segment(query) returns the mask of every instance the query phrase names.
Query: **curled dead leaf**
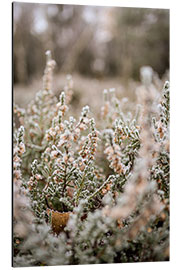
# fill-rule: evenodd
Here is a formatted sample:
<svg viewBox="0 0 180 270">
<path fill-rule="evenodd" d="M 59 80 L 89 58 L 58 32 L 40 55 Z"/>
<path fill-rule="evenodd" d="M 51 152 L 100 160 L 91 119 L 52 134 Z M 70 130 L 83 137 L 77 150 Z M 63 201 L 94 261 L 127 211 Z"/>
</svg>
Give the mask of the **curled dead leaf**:
<svg viewBox="0 0 180 270">
<path fill-rule="evenodd" d="M 53 232 L 58 235 L 62 232 L 67 224 L 67 223 L 69 219 L 69 215 L 70 217 L 71 212 L 67 212 L 63 213 L 56 211 L 48 209 L 47 212 L 48 215 L 51 215 L 51 224 Z"/>
</svg>

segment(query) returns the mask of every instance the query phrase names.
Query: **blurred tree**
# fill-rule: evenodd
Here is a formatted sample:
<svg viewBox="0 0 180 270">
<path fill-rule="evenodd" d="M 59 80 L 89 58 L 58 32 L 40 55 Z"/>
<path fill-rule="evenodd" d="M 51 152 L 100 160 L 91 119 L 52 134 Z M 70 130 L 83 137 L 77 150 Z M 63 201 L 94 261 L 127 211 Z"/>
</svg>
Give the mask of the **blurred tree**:
<svg viewBox="0 0 180 270">
<path fill-rule="evenodd" d="M 113 30 L 113 40 L 108 45 L 108 54 L 107 61 L 110 66 L 115 62 L 115 56 L 118 56 L 117 67 L 114 71 L 114 75 L 121 75 L 124 79 L 131 77 L 138 79 L 139 73 L 139 68 L 144 65 L 149 65 L 162 76 L 169 67 L 169 10 L 154 9 L 124 8 L 120 9 L 114 9 L 114 14 L 115 26 Z"/>
<path fill-rule="evenodd" d="M 27 4 L 23 3 L 19 4 L 15 3 L 14 5 L 13 16 L 14 14 L 13 41 L 14 44 L 13 49 L 14 71 L 14 82 L 18 82 L 25 83 L 29 82 L 32 77 L 37 74 L 40 74 L 44 65 L 44 59 L 39 52 L 43 51 L 43 44 L 39 36 L 32 32 L 34 20 L 34 4 L 29 4 L 27 9 Z"/>
<path fill-rule="evenodd" d="M 97 7 L 68 5 L 46 4 L 14 3 L 14 12 L 13 43 L 14 69 L 14 82 L 28 83 L 30 79 L 42 74 L 45 61 L 44 53 L 48 49 L 52 51 L 53 57 L 57 63 L 56 72 L 69 73 L 78 72 L 83 75 L 94 76 L 116 76 L 121 77 L 125 80 L 131 77 L 135 79 L 139 79 L 139 70 L 142 65 L 149 65 L 162 76 L 169 67 L 169 11 L 158 9 L 131 8 Z"/>
</svg>

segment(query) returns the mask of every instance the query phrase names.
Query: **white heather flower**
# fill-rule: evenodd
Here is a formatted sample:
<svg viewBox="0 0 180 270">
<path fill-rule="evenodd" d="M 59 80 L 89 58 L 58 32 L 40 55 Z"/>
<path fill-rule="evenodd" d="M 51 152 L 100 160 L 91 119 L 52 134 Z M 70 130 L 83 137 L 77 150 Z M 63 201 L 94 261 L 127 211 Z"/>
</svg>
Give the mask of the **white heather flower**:
<svg viewBox="0 0 180 270">
<path fill-rule="evenodd" d="M 62 133 L 61 139 L 65 141 L 69 140 L 70 141 L 74 140 L 73 139 L 73 135 L 68 131 L 66 131 L 63 135 Z"/>
<path fill-rule="evenodd" d="M 49 148 L 48 146 L 45 151 L 45 152 L 49 153 L 51 150 L 50 146 Z"/>
<path fill-rule="evenodd" d="M 14 154 L 17 154 L 19 150 L 19 147 L 16 145 L 14 148 Z"/>
<path fill-rule="evenodd" d="M 19 146 L 19 150 L 20 154 L 23 154 L 25 151 L 25 146 L 23 142 L 20 142 Z"/>
<path fill-rule="evenodd" d="M 16 170 L 14 173 L 14 174 L 17 180 L 18 179 L 21 177 L 21 171 L 20 170 Z"/>
<path fill-rule="evenodd" d="M 58 164 L 58 166 L 61 162 L 61 158 L 57 158 L 56 160 L 56 164 Z"/>
<path fill-rule="evenodd" d="M 61 102 L 58 102 L 56 105 L 57 108 L 60 108 L 61 104 Z"/>
<path fill-rule="evenodd" d="M 68 155 L 64 154 L 63 156 L 63 160 L 66 164 L 68 160 Z"/>
<path fill-rule="evenodd" d="M 114 148 L 117 152 L 121 150 L 120 149 L 119 145 L 115 144 L 114 147 Z"/>
<path fill-rule="evenodd" d="M 35 177 L 37 180 L 41 180 L 42 178 L 42 176 L 40 174 L 36 174 Z"/>
<path fill-rule="evenodd" d="M 76 128 L 73 135 L 74 137 L 73 136 L 74 141 L 78 141 L 77 140 L 80 134 L 80 129 L 78 128 Z"/>
<path fill-rule="evenodd" d="M 86 116 L 83 121 L 86 125 L 89 123 L 89 120 Z"/>
<path fill-rule="evenodd" d="M 45 137 L 47 141 L 50 141 L 51 139 L 51 137 L 49 133 L 46 133 Z"/>
<path fill-rule="evenodd" d="M 62 131 L 64 130 L 64 124 L 62 123 L 60 123 L 59 127 L 61 132 Z"/>
<path fill-rule="evenodd" d="M 75 132 L 78 136 L 80 134 L 80 130 L 81 129 L 77 128 L 76 127 Z"/>
<path fill-rule="evenodd" d="M 79 125 L 80 130 L 82 131 L 86 129 L 86 125 L 82 123 Z"/>
<path fill-rule="evenodd" d="M 20 163 L 18 162 L 13 162 L 13 168 L 16 170 L 20 165 Z"/>
<path fill-rule="evenodd" d="M 56 133 L 56 131 L 52 128 L 49 129 L 49 134 L 53 137 L 55 137 Z"/>
<path fill-rule="evenodd" d="M 58 178 L 56 174 L 53 178 L 54 181 L 57 181 L 58 179 Z"/>
<path fill-rule="evenodd" d="M 59 130 L 59 126 L 55 126 L 55 131 L 58 132 Z"/>
<path fill-rule="evenodd" d="M 13 159 L 14 162 L 20 162 L 21 159 L 19 159 L 21 158 L 16 155 Z"/>
<path fill-rule="evenodd" d="M 65 144 L 65 140 L 61 139 L 60 139 L 58 143 L 57 147 L 60 147 Z"/>
<path fill-rule="evenodd" d="M 72 156 L 69 158 L 69 162 L 72 163 L 74 162 L 74 158 Z"/>
<path fill-rule="evenodd" d="M 71 148 L 71 143 L 70 142 L 66 142 L 66 146 L 67 148 Z"/>
<path fill-rule="evenodd" d="M 37 108 L 34 104 L 32 107 L 32 111 L 35 115 L 38 111 Z"/>
<path fill-rule="evenodd" d="M 54 159 L 58 156 L 58 151 L 54 150 L 55 151 L 51 151 L 51 158 Z"/>
</svg>

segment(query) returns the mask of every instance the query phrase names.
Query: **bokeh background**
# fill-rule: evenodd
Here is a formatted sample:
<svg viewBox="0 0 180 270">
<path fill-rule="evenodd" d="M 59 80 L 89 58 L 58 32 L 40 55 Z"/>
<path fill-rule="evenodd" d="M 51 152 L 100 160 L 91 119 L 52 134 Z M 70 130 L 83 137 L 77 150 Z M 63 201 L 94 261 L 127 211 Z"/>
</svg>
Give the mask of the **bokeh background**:
<svg viewBox="0 0 180 270">
<path fill-rule="evenodd" d="M 83 106 L 86 102 L 95 107 L 98 106 L 102 91 L 105 88 L 115 87 L 120 96 L 127 96 L 134 100 L 134 95 L 133 90 L 140 80 L 139 71 L 141 66 L 152 66 L 156 80 L 163 83 L 168 76 L 169 66 L 169 10 L 160 9 L 131 8 L 70 5 L 52 4 L 39 4 L 21 3 L 15 2 L 13 5 L 13 68 L 14 92 L 15 102 L 25 108 L 36 91 L 42 87 L 41 80 L 46 61 L 45 54 L 46 50 L 51 50 L 53 58 L 56 62 L 53 90 L 58 95 L 65 84 L 67 74 L 72 74 L 74 80 L 75 94 L 74 102 L 76 106 Z M 98 96 L 91 101 L 91 98 Z"/>
</svg>

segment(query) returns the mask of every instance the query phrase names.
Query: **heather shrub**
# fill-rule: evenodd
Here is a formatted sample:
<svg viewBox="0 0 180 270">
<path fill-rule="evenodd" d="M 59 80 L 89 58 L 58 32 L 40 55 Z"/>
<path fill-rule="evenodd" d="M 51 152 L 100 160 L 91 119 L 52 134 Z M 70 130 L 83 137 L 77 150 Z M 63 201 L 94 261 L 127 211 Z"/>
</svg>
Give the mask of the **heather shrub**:
<svg viewBox="0 0 180 270">
<path fill-rule="evenodd" d="M 97 125 L 89 106 L 84 106 L 78 119 L 74 118 L 71 109 L 71 102 L 73 95 L 73 81 L 71 76 L 67 75 L 67 82 L 58 99 L 52 92 L 52 74 L 55 63 L 51 58 L 51 54 L 48 50 L 46 67 L 44 73 L 42 90 L 38 92 L 26 110 L 14 105 L 14 133 L 13 178 L 14 194 L 13 241 L 14 255 L 13 262 L 14 266 L 24 266 L 111 263 L 157 261 L 164 261 L 169 260 L 169 139 L 169 83 L 165 82 L 161 93 L 152 82 L 152 70 L 148 67 L 141 68 L 142 85 L 136 90 L 138 103 L 133 111 L 127 111 L 126 102 L 117 98 L 115 89 L 104 90 L 101 111 L 101 119 Z"/>
</svg>

